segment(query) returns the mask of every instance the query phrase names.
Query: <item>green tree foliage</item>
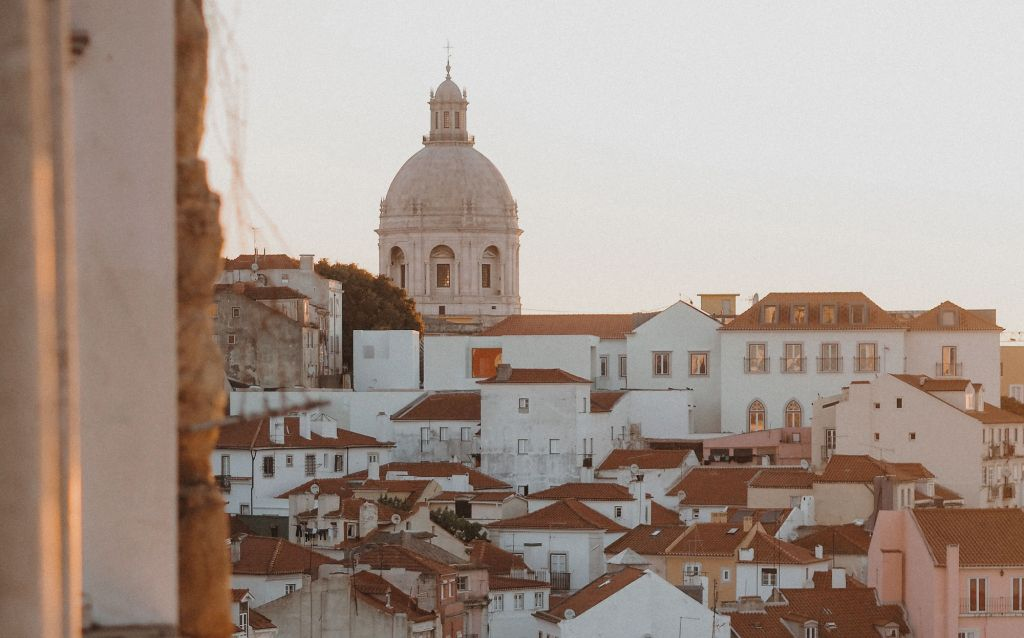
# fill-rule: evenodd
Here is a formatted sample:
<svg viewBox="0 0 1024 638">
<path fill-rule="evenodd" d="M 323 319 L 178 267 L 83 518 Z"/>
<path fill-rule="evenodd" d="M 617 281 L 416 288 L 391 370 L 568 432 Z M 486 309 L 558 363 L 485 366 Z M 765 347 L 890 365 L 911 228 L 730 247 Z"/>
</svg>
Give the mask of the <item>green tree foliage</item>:
<svg viewBox="0 0 1024 638">
<path fill-rule="evenodd" d="M 1001 399 L 1001 408 L 1013 413 L 1024 416 L 1024 403 L 1022 403 L 1009 396 L 1003 396 Z"/>
<path fill-rule="evenodd" d="M 412 504 L 407 500 L 403 500 L 396 497 L 382 496 L 378 499 L 378 503 L 403 511 L 410 511 Z"/>
<path fill-rule="evenodd" d="M 354 264 L 331 263 L 322 258 L 315 266 L 316 272 L 326 278 L 337 280 L 343 284 L 342 314 L 343 328 L 343 360 L 348 370 L 352 369 L 352 330 L 379 330 L 394 329 L 423 330 L 423 321 L 416 309 L 415 304 L 406 294 L 404 290 L 394 285 L 389 278 L 382 275 L 376 276 Z"/>
<path fill-rule="evenodd" d="M 484 540 L 488 537 L 481 524 L 470 521 L 457 515 L 450 509 L 447 508 L 439 511 L 431 511 L 430 516 L 431 520 L 464 542 L 469 542 L 473 540 L 480 539 Z"/>
</svg>

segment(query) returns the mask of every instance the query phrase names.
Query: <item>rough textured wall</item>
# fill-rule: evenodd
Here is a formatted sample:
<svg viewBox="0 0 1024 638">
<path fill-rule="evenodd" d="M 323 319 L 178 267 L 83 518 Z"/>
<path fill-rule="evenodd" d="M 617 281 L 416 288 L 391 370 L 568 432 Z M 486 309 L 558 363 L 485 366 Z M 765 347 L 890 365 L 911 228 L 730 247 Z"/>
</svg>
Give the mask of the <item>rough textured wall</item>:
<svg viewBox="0 0 1024 638">
<path fill-rule="evenodd" d="M 207 74 L 207 33 L 202 11 L 202 0 L 176 0 L 176 111 L 178 350 L 179 468 L 179 631 L 183 637 L 227 637 L 233 632 L 229 614 L 229 567 L 225 541 L 228 532 L 221 494 L 213 482 L 209 459 L 217 437 L 217 428 L 192 431 L 189 426 L 221 418 L 224 409 L 223 374 L 216 348 L 212 341 L 209 308 L 213 301 L 213 286 L 220 272 L 221 233 L 218 220 L 219 200 L 208 188 L 205 165 L 197 156 L 203 132 L 203 115 Z"/>
</svg>

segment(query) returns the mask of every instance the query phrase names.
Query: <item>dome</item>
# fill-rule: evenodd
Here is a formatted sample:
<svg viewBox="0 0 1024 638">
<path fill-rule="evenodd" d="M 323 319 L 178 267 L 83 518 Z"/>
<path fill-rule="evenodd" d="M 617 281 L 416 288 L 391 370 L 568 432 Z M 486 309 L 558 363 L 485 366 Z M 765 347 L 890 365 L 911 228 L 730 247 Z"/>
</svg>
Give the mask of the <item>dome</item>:
<svg viewBox="0 0 1024 638">
<path fill-rule="evenodd" d="M 459 102 L 463 101 L 463 97 L 462 92 L 456 83 L 450 79 L 446 79 L 439 85 L 434 93 L 434 100 L 441 102 Z"/>
<path fill-rule="evenodd" d="M 472 146 L 467 144 L 432 143 L 425 146 L 404 164 L 393 179 L 384 201 L 382 216 L 421 214 L 425 216 L 452 215 L 464 215 L 469 204 L 473 216 L 510 216 L 515 207 L 515 202 L 505 180 L 494 164 Z"/>
</svg>

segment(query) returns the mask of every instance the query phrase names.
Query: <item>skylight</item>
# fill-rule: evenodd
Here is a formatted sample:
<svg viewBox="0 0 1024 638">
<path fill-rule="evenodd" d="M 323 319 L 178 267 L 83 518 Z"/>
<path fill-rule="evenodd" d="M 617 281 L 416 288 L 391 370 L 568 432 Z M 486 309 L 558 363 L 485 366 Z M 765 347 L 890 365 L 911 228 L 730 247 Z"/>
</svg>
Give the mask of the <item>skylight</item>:
<svg viewBox="0 0 1024 638">
<path fill-rule="evenodd" d="M 654 536 L 656 536 L 661 533 L 662 530 L 660 529 L 656 529 L 652 531 L 650 535 L 653 537 Z"/>
<path fill-rule="evenodd" d="M 731 535 L 734 534 L 738 532 L 738 528 L 733 527 L 735 528 L 730 528 L 727 530 L 727 534 Z"/>
</svg>

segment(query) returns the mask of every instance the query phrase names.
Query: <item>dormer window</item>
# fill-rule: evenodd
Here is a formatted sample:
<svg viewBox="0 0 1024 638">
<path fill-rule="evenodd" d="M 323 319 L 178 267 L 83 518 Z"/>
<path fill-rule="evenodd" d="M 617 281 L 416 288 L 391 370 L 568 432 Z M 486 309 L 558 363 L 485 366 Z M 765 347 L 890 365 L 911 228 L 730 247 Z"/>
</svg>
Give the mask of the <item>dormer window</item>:
<svg viewBox="0 0 1024 638">
<path fill-rule="evenodd" d="M 778 306 L 774 305 L 765 305 L 762 310 L 762 323 L 770 324 L 774 324 L 778 322 Z"/>
<path fill-rule="evenodd" d="M 951 310 L 941 310 L 939 317 L 939 322 L 942 327 L 953 327 L 956 322 L 956 315 L 955 311 Z"/>
<path fill-rule="evenodd" d="M 832 325 L 836 323 L 837 313 L 837 307 L 833 304 L 821 305 L 821 323 L 825 325 Z"/>
<path fill-rule="evenodd" d="M 807 323 L 807 306 L 804 304 L 799 304 L 797 305 L 793 305 L 791 309 L 791 323 L 798 324 L 803 324 Z"/>
<path fill-rule="evenodd" d="M 241 601 L 239 604 L 239 627 L 240 627 L 247 632 L 249 624 L 248 621 L 249 610 L 248 609 L 248 601 Z"/>
<path fill-rule="evenodd" d="M 850 324 L 859 325 L 866 323 L 866 306 L 863 304 L 852 304 L 849 306 L 850 320 Z"/>
<path fill-rule="evenodd" d="M 818 638 L 818 628 L 817 623 L 812 621 L 804 625 L 804 638 Z"/>
</svg>

